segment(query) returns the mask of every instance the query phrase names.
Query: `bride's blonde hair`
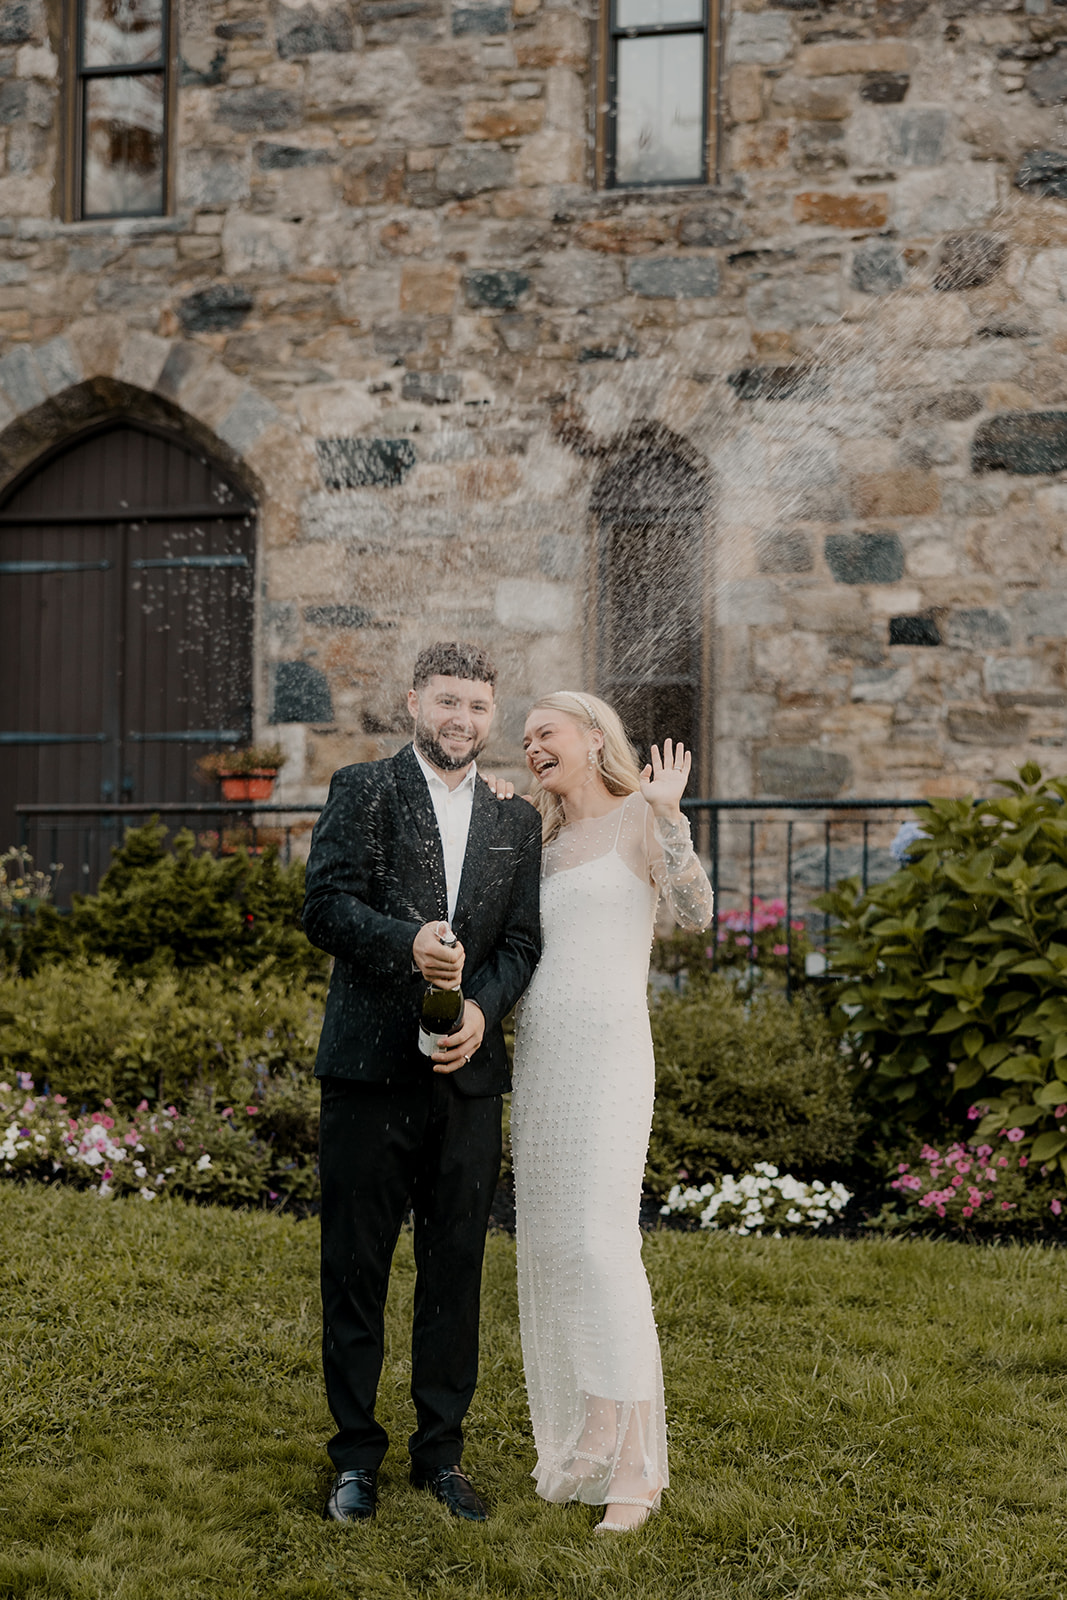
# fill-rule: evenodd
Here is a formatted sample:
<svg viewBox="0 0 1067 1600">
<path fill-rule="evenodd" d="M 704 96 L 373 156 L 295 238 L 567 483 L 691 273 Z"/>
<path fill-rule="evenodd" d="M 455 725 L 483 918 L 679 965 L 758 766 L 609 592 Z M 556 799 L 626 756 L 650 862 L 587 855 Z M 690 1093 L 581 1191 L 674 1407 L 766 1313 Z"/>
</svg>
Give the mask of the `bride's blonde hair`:
<svg viewBox="0 0 1067 1600">
<path fill-rule="evenodd" d="M 596 768 L 602 781 L 610 794 L 623 797 L 639 790 L 640 769 L 636 753 L 627 736 L 620 718 L 610 705 L 594 695 L 572 691 L 558 691 L 539 698 L 531 708 L 557 711 L 569 716 L 588 732 L 599 730 L 603 735 L 603 744 L 597 752 Z M 557 835 L 566 820 L 561 798 L 543 789 L 535 776 L 528 798 L 535 804 L 543 819 L 543 840 L 546 844 Z"/>
</svg>

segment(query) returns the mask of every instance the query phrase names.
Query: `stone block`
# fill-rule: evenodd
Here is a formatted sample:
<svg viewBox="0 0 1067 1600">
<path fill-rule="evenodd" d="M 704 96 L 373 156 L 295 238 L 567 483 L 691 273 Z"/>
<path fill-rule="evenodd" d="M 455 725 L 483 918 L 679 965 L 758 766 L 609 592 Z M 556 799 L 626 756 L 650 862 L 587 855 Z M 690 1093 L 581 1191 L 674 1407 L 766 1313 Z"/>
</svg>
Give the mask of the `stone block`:
<svg viewBox="0 0 1067 1600">
<path fill-rule="evenodd" d="M 869 623 L 861 595 L 852 588 L 837 589 L 819 585 L 808 588 L 795 590 L 790 596 L 790 606 L 794 628 L 803 632 L 826 633 L 860 639 L 868 637 Z"/>
<path fill-rule="evenodd" d="M 860 98 L 872 104 L 895 104 L 904 100 L 910 85 L 910 75 L 905 72 L 892 72 L 878 71 L 866 75 L 859 89 Z"/>
<path fill-rule="evenodd" d="M 550 633 L 566 633 L 577 625 L 578 611 L 574 589 L 567 584 L 545 580 L 510 578 L 497 582 L 494 600 L 494 613 L 498 623 L 519 633 L 545 634 Z"/>
<path fill-rule="evenodd" d="M 793 47 L 792 23 L 787 13 L 771 11 L 755 12 L 735 12 L 730 20 L 727 36 L 727 57 L 730 64 L 755 63 L 766 65 L 778 65 L 791 54 Z"/>
<path fill-rule="evenodd" d="M 458 400 L 462 393 L 462 379 L 456 374 L 433 372 L 406 371 L 402 378 L 401 397 L 405 401 L 431 405 L 450 404 Z"/>
<path fill-rule="evenodd" d="M 64 337 L 57 337 L 36 348 L 35 355 L 37 366 L 49 395 L 57 395 L 79 382 L 83 375 L 79 361 L 69 342 Z"/>
<path fill-rule="evenodd" d="M 303 660 L 277 662 L 273 664 L 271 713 L 268 720 L 271 724 L 297 722 L 322 724 L 332 722 L 334 714 L 330 687 L 324 674 L 310 663 Z"/>
<path fill-rule="evenodd" d="M 819 373 L 799 363 L 788 366 L 756 366 L 737 369 L 728 375 L 727 383 L 741 401 L 749 401 L 759 399 L 781 401 L 801 399 L 809 400 L 823 397 L 827 392 L 825 378 Z"/>
<path fill-rule="evenodd" d="M 848 166 L 848 160 L 843 127 L 840 123 L 827 121 L 815 121 L 802 124 L 793 134 L 793 159 L 797 172 L 806 175 L 830 175 Z"/>
<path fill-rule="evenodd" d="M 402 312 L 413 312 L 431 315 L 450 313 L 454 306 L 459 277 L 458 267 L 427 262 L 409 262 L 402 268 L 400 284 L 400 308 Z"/>
<path fill-rule="evenodd" d="M 585 545 L 581 537 L 557 534 L 541 535 L 538 541 L 538 565 L 541 572 L 550 579 L 572 580 L 580 575 L 587 559 Z"/>
<path fill-rule="evenodd" d="M 746 304 L 749 316 L 758 329 L 791 329 L 806 326 L 824 326 L 840 321 L 841 311 L 841 287 L 838 277 L 801 273 L 792 276 L 766 280 L 753 286 L 746 295 Z"/>
<path fill-rule="evenodd" d="M 221 235 L 225 270 L 228 277 L 238 277 L 247 273 L 282 274 L 291 271 L 298 258 L 300 247 L 299 227 L 275 218 L 230 211 L 226 218 Z"/>
<path fill-rule="evenodd" d="M 21 78 L 35 78 L 48 82 L 54 82 L 58 74 L 58 59 L 50 44 L 37 45 L 25 44 L 16 52 L 16 75 Z"/>
<path fill-rule="evenodd" d="M 805 45 L 797 52 L 796 71 L 801 75 L 811 77 L 882 73 L 908 73 L 912 62 L 913 48 L 904 40 L 885 39 L 853 42 L 828 42 Z"/>
<path fill-rule="evenodd" d="M 730 165 L 736 170 L 767 170 L 785 165 L 789 151 L 790 137 L 790 127 L 782 121 L 756 124 L 743 124 L 735 129 L 730 142 Z"/>
<path fill-rule="evenodd" d="M 1034 63 L 1026 74 L 1026 88 L 1037 104 L 1044 107 L 1067 103 L 1067 55 L 1057 54 Z"/>
<path fill-rule="evenodd" d="M 346 7 L 338 6 L 326 9 L 309 6 L 297 9 L 277 4 L 274 14 L 275 37 L 279 56 L 283 59 L 292 59 L 319 52 L 347 52 L 354 48 L 354 37 L 351 18 Z"/>
<path fill-rule="evenodd" d="M 30 349 L 24 346 L 17 346 L 0 360 L 0 385 L 10 400 L 16 412 L 26 412 L 43 403 L 48 396 L 43 377 Z"/>
<path fill-rule="evenodd" d="M 259 141 L 254 148 L 255 163 L 259 169 L 265 171 L 286 170 L 332 164 L 337 158 L 332 150 L 319 147 L 308 147 Z"/>
<path fill-rule="evenodd" d="M 514 459 L 471 460 L 459 466 L 455 475 L 460 494 L 467 503 L 475 503 L 506 499 L 514 494 L 521 485 L 521 469 Z"/>
<path fill-rule="evenodd" d="M 327 489 L 334 490 L 367 487 L 383 488 L 399 486 L 414 466 L 416 458 L 414 445 L 407 439 L 332 438 L 316 440 L 316 449 L 323 481 Z"/>
<path fill-rule="evenodd" d="M 501 342 L 507 351 L 512 354 L 523 354 L 537 349 L 543 342 L 542 323 L 540 317 L 524 314 L 512 314 L 506 313 L 495 321 L 494 328 Z"/>
<path fill-rule="evenodd" d="M 40 0 L 8 0 L 0 8 L 0 46 L 7 47 L 43 41 L 47 36 L 44 14 Z"/>
<path fill-rule="evenodd" d="M 831 798 L 852 782 L 852 767 L 847 755 L 813 746 L 795 746 L 779 745 L 765 748 L 759 755 L 757 763 L 757 789 L 760 794 L 781 799 L 808 799 Z"/>
<path fill-rule="evenodd" d="M 1067 411 L 1027 411 L 1003 412 L 981 423 L 975 433 L 971 449 L 971 465 L 975 474 L 999 471 L 1022 475 L 1041 475 L 1067 471 Z"/>
<path fill-rule="evenodd" d="M 773 579 L 764 577 L 738 580 L 722 584 L 718 593 L 717 614 L 722 625 L 779 626 L 786 621 L 786 614 L 779 587 Z"/>
<path fill-rule="evenodd" d="M 300 126 L 303 119 L 303 105 L 298 95 L 267 86 L 254 86 L 245 88 L 224 89 L 213 99 L 212 104 L 215 117 L 239 132 L 277 131 Z"/>
<path fill-rule="evenodd" d="M 460 149 L 449 150 L 440 162 L 433 175 L 432 192 L 427 199 L 417 199 L 417 204 L 437 204 L 443 197 L 463 199 L 496 189 L 509 187 L 512 181 L 514 162 L 512 155 L 507 151 L 488 148 Z"/>
<path fill-rule="evenodd" d="M 233 330 L 242 326 L 253 308 L 254 300 L 250 290 L 238 284 L 221 282 L 211 285 L 188 296 L 179 303 L 176 311 L 185 334 L 204 332 L 212 333 Z"/>
<path fill-rule="evenodd" d="M 462 0 L 462 3 L 454 3 L 452 10 L 452 33 L 456 36 L 471 35 L 497 35 L 509 31 L 511 26 L 511 6 L 492 0 Z"/>
<path fill-rule="evenodd" d="M 374 324 L 373 340 L 376 353 L 396 357 L 411 355 L 419 351 L 425 345 L 426 333 L 425 319 L 415 316 L 384 317 Z"/>
<path fill-rule="evenodd" d="M 399 534 L 398 511 L 394 500 L 381 494 L 378 486 L 308 495 L 301 507 L 301 525 L 305 540 L 339 545 L 357 542 L 361 546 L 372 544 L 392 545 Z M 292 593 L 314 595 L 338 593 L 338 585 L 336 581 L 324 588 L 299 575 Z"/>
<path fill-rule="evenodd" d="M 471 101 L 464 106 L 463 131 L 466 139 L 496 141 L 528 136 L 540 128 L 544 118 L 544 104 L 539 99 L 503 101 Z"/>
<path fill-rule="evenodd" d="M 851 584 L 879 584 L 896 583 L 902 578 L 904 570 L 904 551 L 898 535 L 891 532 L 835 533 L 826 535 L 824 549 L 826 561 L 836 582 Z"/>
<path fill-rule="evenodd" d="M 1067 197 L 1067 152 L 1056 150 L 1031 149 L 1024 154 L 1013 177 L 1014 186 L 1025 193 L 1035 194 L 1042 197 L 1063 199 Z"/>
<path fill-rule="evenodd" d="M 945 643 L 952 648 L 974 651 L 1005 648 L 1011 644 L 1012 630 L 1010 621 L 1006 613 L 998 608 L 974 607 L 950 611 L 944 621 L 942 630 Z"/>
<path fill-rule="evenodd" d="M 463 280 L 464 295 L 467 305 L 474 308 L 513 310 L 530 286 L 530 278 L 526 273 L 511 269 L 492 270 L 482 269 L 465 273 Z"/>
<path fill-rule="evenodd" d="M 906 275 L 905 263 L 897 247 L 887 240 L 875 238 L 865 241 L 853 255 L 850 280 L 853 288 L 860 292 L 868 294 L 882 294 L 891 292 L 903 286 Z"/>
<path fill-rule="evenodd" d="M 938 481 L 934 475 L 909 468 L 881 473 L 863 474 L 853 479 L 850 487 L 853 506 L 857 517 L 866 518 L 923 516 L 936 511 L 941 503 Z"/>
<path fill-rule="evenodd" d="M 1034 665 L 1030 658 L 989 656 L 983 664 L 983 683 L 987 694 L 1008 697 L 1026 693 L 1032 685 Z"/>
<path fill-rule="evenodd" d="M 562 66 L 582 70 L 588 68 L 590 44 L 588 25 L 576 11 L 564 10 L 550 10 L 542 13 L 533 27 L 523 29 L 515 44 L 516 64 L 521 68 L 543 69 Z"/>
<path fill-rule="evenodd" d="M 740 213 L 723 202 L 713 202 L 684 210 L 679 218 L 678 233 L 679 243 L 684 246 L 720 247 L 739 243 L 745 236 L 745 225 Z"/>
<path fill-rule="evenodd" d="M 916 415 L 940 420 L 956 422 L 968 420 L 984 408 L 981 396 L 972 390 L 955 390 L 935 395 L 921 402 L 916 408 Z"/>
<path fill-rule="evenodd" d="M 949 112 L 940 108 L 908 108 L 888 115 L 888 150 L 891 161 L 903 165 L 917 167 L 934 167 L 942 160 L 949 123 Z"/>
<path fill-rule="evenodd" d="M 311 627 L 329 629 L 360 629 L 370 626 L 373 620 L 373 613 L 365 608 L 353 605 L 340 604 L 330 605 L 305 606 L 303 610 L 304 621 Z"/>
<path fill-rule="evenodd" d="M 852 103 L 846 87 L 838 78 L 802 79 L 786 77 L 777 80 L 772 88 L 771 102 L 773 106 L 791 116 L 813 121 L 839 122 L 848 119 L 852 110 Z"/>
<path fill-rule="evenodd" d="M 933 280 L 934 288 L 941 291 L 966 290 L 984 286 L 993 280 L 1001 270 L 1008 257 L 1008 242 L 997 236 L 982 232 L 965 234 L 952 234 L 946 237 L 942 244 L 939 262 Z"/>
<path fill-rule="evenodd" d="M 713 298 L 719 293 L 720 275 L 717 261 L 712 257 L 643 257 L 632 260 L 627 267 L 627 285 L 631 293 L 648 298 Z"/>
<path fill-rule="evenodd" d="M 309 383 L 300 387 L 294 398 L 303 428 L 310 437 L 353 437 L 366 430 L 381 429 L 379 407 L 367 390 L 366 385 L 355 380 L 339 380 L 331 383 Z"/>
<path fill-rule="evenodd" d="M 1016 628 L 1019 634 L 1028 641 L 1037 638 L 1067 638 L 1067 593 L 1061 590 L 1038 590 L 1025 595 L 1015 609 Z"/>
<path fill-rule="evenodd" d="M 764 76 L 761 66 L 757 64 L 735 65 L 729 73 L 727 84 L 727 97 L 730 119 L 735 123 L 758 121 L 762 115 L 762 87 Z"/>
<path fill-rule="evenodd" d="M 223 206 L 244 200 L 251 194 L 249 151 L 228 147 L 208 146 L 184 148 L 179 151 L 178 178 L 180 201 L 183 206 L 193 209 L 202 206 Z"/>
<path fill-rule="evenodd" d="M 567 249 L 547 259 L 537 277 L 537 293 L 546 304 L 574 309 L 616 301 L 623 294 L 623 276 L 619 262 L 596 253 Z"/>
<path fill-rule="evenodd" d="M 858 667 L 854 669 L 850 697 L 853 702 L 872 704 L 896 704 L 908 697 L 913 684 L 913 673 L 909 666 L 891 668 L 878 668 Z"/>
<path fill-rule="evenodd" d="M 793 214 L 795 221 L 852 230 L 883 228 L 888 220 L 888 194 L 878 192 L 844 195 L 828 192 L 809 191 L 799 193 L 794 197 Z"/>
<path fill-rule="evenodd" d="M 266 430 L 282 421 L 281 413 L 271 400 L 251 388 L 246 388 L 216 428 L 219 437 L 239 454 L 244 454 Z"/>
<path fill-rule="evenodd" d="M 757 537 L 758 562 L 761 573 L 790 574 L 809 572 L 815 568 L 811 537 L 804 530 L 774 530 Z"/>
<path fill-rule="evenodd" d="M 940 632 L 936 621 L 932 616 L 920 614 L 890 616 L 888 637 L 890 646 L 935 647 L 941 645 L 942 641 Z"/>
<path fill-rule="evenodd" d="M 949 711 L 946 721 L 949 738 L 958 743 L 987 747 L 1008 747 L 1025 741 L 1029 730 L 1029 717 L 1023 712 L 1007 709 L 984 709 L 959 707 Z"/>
</svg>

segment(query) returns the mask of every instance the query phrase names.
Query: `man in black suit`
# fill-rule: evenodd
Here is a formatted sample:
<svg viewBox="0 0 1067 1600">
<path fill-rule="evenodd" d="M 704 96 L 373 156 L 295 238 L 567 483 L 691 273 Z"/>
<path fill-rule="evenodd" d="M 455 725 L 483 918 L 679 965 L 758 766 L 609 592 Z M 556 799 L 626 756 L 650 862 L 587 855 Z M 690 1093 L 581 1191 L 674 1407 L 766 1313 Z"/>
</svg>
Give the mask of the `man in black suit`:
<svg viewBox="0 0 1067 1600">
<path fill-rule="evenodd" d="M 475 758 L 486 742 L 494 710 L 495 671 L 484 651 L 470 644 L 436 644 L 418 656 L 409 701 L 415 740 L 391 759 L 339 769 L 314 833 L 307 872 L 304 927 L 312 942 L 336 957 L 315 1071 L 322 1081 L 321 1125 L 323 1356 L 328 1401 L 338 1428 L 328 1448 L 337 1473 L 323 1514 L 341 1522 L 373 1516 L 387 1436 L 373 1414 L 383 1355 L 384 1310 L 393 1251 L 410 1201 L 417 1273 L 412 1338 L 412 1391 L 418 1426 L 409 1441 L 412 1482 L 433 1492 L 456 1516 L 484 1521 L 486 1508 L 461 1470 L 462 1426 L 477 1378 L 480 1283 L 486 1227 L 500 1167 L 502 1094 L 510 1085 L 501 1023 L 528 984 L 540 954 L 539 908 L 540 818 L 529 806 L 499 802 L 476 773 Z M 452 988 L 461 980 L 466 1005 L 455 1030 L 430 1059 L 418 1049 L 419 1016 L 426 982 Z M 440 942 L 446 920 L 460 940 L 451 950 Z"/>
</svg>

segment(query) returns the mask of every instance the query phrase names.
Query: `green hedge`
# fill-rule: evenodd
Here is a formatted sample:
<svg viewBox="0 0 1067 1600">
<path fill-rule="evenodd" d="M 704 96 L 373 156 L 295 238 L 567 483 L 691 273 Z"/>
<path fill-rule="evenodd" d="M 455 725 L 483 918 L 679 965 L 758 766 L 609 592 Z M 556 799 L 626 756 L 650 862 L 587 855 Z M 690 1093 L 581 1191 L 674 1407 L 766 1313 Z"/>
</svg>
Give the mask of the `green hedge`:
<svg viewBox="0 0 1067 1600">
<path fill-rule="evenodd" d="M 845 1059 L 826 1019 L 814 1003 L 801 996 L 790 1006 L 779 995 L 763 993 L 748 1000 L 739 999 L 728 978 L 707 978 L 685 995 L 662 995 L 652 1006 L 652 1027 L 657 1059 L 657 1097 L 646 1181 L 651 1192 L 663 1198 L 684 1172 L 689 1183 L 697 1186 L 725 1173 L 747 1173 L 763 1160 L 798 1178 L 835 1178 L 849 1169 L 863 1126 L 853 1103 Z"/>
</svg>

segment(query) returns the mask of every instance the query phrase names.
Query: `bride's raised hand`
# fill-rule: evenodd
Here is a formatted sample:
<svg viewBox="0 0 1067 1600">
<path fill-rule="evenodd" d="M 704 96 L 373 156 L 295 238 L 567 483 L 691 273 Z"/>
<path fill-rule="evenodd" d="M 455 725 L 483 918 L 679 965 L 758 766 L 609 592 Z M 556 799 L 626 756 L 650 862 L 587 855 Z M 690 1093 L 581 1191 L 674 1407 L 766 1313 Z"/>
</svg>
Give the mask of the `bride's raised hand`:
<svg viewBox="0 0 1067 1600">
<path fill-rule="evenodd" d="M 662 759 L 657 745 L 651 745 L 651 761 L 640 774 L 641 793 L 657 816 L 674 817 L 680 815 L 680 801 L 688 780 L 692 762 L 691 755 L 680 742 L 674 744 L 669 738 L 664 741 Z"/>
</svg>

